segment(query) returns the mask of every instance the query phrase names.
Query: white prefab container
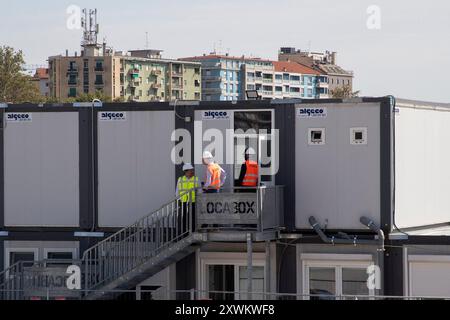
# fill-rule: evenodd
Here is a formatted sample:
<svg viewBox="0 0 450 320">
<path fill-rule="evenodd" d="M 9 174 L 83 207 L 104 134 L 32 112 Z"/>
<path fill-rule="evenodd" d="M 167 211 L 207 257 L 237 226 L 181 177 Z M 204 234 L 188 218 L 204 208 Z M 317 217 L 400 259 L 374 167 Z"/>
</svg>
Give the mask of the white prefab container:
<svg viewBox="0 0 450 320">
<path fill-rule="evenodd" d="M 450 138 L 450 105 L 404 100 L 397 100 L 396 104 L 394 129 L 395 133 L 395 147 L 394 151 L 395 165 L 395 223 L 400 228 L 404 228 L 450 222 L 450 148 L 449 144 Z"/>
<path fill-rule="evenodd" d="M 5 225 L 14 227 L 23 226 L 46 227 L 75 227 L 79 225 L 79 137 L 78 112 L 6 112 L 4 126 L 4 207 Z"/>
<path fill-rule="evenodd" d="M 142 217 L 158 209 L 162 205 L 172 200 L 175 196 L 175 167 L 171 160 L 171 153 L 175 143 L 170 140 L 175 127 L 174 111 L 133 111 L 105 112 L 98 112 L 98 223 L 100 227 L 120 227 L 128 225 Z"/>
<path fill-rule="evenodd" d="M 329 229 L 343 230 L 364 229 L 359 220 L 362 215 L 372 219 L 379 224 L 380 218 L 380 103 L 374 103 L 354 102 L 350 103 L 328 103 L 300 104 L 295 106 L 295 195 L 296 229 L 312 229 L 307 219 L 313 215 L 321 225 Z"/>
</svg>

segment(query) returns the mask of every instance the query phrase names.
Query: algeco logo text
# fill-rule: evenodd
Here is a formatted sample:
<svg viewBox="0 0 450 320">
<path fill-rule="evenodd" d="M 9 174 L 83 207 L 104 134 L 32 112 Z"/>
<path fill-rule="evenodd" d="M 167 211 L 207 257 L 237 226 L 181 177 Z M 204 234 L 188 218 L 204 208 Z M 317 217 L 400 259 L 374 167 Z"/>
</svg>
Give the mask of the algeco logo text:
<svg viewBox="0 0 450 320">
<path fill-rule="evenodd" d="M 101 112 L 99 115 L 99 119 L 102 121 L 113 121 L 122 120 L 126 120 L 126 113 L 124 112 Z"/>
<path fill-rule="evenodd" d="M 9 122 L 28 122 L 32 121 L 32 117 L 31 113 L 7 113 L 7 118 L 5 119 Z"/>
<path fill-rule="evenodd" d="M 299 108 L 297 112 L 297 116 L 301 118 L 326 117 L 327 115 L 327 113 L 326 108 Z"/>
<path fill-rule="evenodd" d="M 229 119 L 229 113 L 226 111 L 204 111 L 203 114 L 203 119 L 208 119 L 212 120 L 219 119 Z"/>
</svg>

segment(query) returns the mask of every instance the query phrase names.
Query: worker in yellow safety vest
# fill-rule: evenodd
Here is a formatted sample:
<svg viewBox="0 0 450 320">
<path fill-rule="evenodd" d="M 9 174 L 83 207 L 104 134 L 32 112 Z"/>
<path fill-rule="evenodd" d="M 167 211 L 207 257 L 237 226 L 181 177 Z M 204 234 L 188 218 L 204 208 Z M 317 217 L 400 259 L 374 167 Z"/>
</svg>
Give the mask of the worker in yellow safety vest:
<svg viewBox="0 0 450 320">
<path fill-rule="evenodd" d="M 194 231 L 196 227 L 195 220 L 195 211 L 196 191 L 199 187 L 199 181 L 197 176 L 195 176 L 194 167 L 189 163 L 185 163 L 182 168 L 184 175 L 178 178 L 176 190 L 176 195 L 180 200 L 179 212 L 178 219 L 178 232 L 185 232 L 189 230 Z M 189 220 L 189 214 L 192 217 Z"/>
<path fill-rule="evenodd" d="M 199 181 L 197 176 L 195 176 L 194 167 L 189 163 L 185 163 L 182 168 L 184 175 L 180 177 L 177 182 L 176 192 L 176 196 L 179 197 L 182 203 L 190 202 L 195 203 L 195 189 L 199 188 Z"/>
<path fill-rule="evenodd" d="M 204 192 L 209 193 L 215 193 L 219 192 L 220 188 L 223 186 L 226 179 L 226 174 L 225 170 L 218 165 L 214 160 L 212 154 L 208 150 L 203 153 L 202 161 L 206 168 L 206 174 L 205 181 L 203 187 Z"/>
</svg>

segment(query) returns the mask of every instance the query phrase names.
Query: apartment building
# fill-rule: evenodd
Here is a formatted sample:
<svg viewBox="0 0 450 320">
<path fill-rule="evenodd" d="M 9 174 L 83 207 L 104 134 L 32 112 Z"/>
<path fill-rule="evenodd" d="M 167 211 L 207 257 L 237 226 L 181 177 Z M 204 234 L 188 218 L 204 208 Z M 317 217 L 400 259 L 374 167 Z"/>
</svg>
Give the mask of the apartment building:
<svg viewBox="0 0 450 320">
<path fill-rule="evenodd" d="M 153 49 L 137 50 L 132 50 L 128 52 L 116 52 L 104 43 L 100 45 L 97 40 L 98 34 L 97 14 L 96 10 L 87 11 L 83 10 L 86 15 L 82 22 L 84 29 L 81 54 L 75 53 L 72 57 L 68 54 L 49 57 L 49 86 L 50 96 L 64 101 L 69 98 L 75 98 L 82 94 L 92 94 L 100 92 L 114 100 L 141 102 L 152 101 L 168 101 L 176 99 L 185 100 L 201 100 L 201 86 L 200 63 L 162 58 L 162 51 Z"/>
<path fill-rule="evenodd" d="M 202 100 L 210 101 L 215 100 L 219 101 L 236 100 L 241 100 L 245 99 L 245 68 L 251 68 L 261 72 L 267 71 L 269 72 L 273 71 L 273 66 L 271 61 L 257 58 L 250 58 L 243 56 L 239 57 L 235 57 L 227 55 L 214 54 L 179 59 L 185 61 L 195 61 L 201 63 L 202 73 Z"/>
<path fill-rule="evenodd" d="M 31 80 L 39 90 L 40 94 L 45 97 L 49 97 L 49 77 L 48 68 L 37 68 Z"/>
<path fill-rule="evenodd" d="M 86 51 L 82 51 L 82 56 L 57 56 L 49 58 L 49 72 L 50 76 L 49 87 L 51 96 L 62 100 L 73 97 L 74 98 L 83 93 L 94 93 L 99 91 L 115 100 L 144 102 L 149 101 L 169 101 L 174 99 L 187 100 L 201 100 L 201 88 L 200 63 L 165 59 L 161 59 L 160 50 L 147 50 L 131 51 L 126 53 L 120 52 L 115 53 L 111 50 L 106 49 L 106 51 L 95 51 L 93 55 L 87 55 Z M 149 55 L 158 51 L 157 55 Z M 145 56 L 145 52 L 150 53 Z"/>
<path fill-rule="evenodd" d="M 348 86 L 352 89 L 353 87 L 353 78 L 354 76 L 352 71 L 348 71 L 337 65 L 337 53 L 328 51 L 324 52 L 310 52 L 304 51 L 291 47 L 283 47 L 279 49 L 278 60 L 281 61 L 290 61 L 298 63 L 314 69 L 321 73 L 324 77 L 317 84 L 317 89 L 321 95 L 326 95 L 325 92 L 330 92 L 339 87 Z"/>
<path fill-rule="evenodd" d="M 272 68 L 264 71 L 260 71 L 250 66 L 246 67 L 244 86 L 247 90 L 255 90 L 260 94 L 263 99 L 276 99 L 299 98 L 318 98 L 318 92 L 316 89 L 316 84 L 319 80 L 320 73 L 315 70 L 299 64 L 291 62 L 282 62 L 272 61 Z"/>
<path fill-rule="evenodd" d="M 322 85 L 322 91 L 316 88 L 318 83 L 326 83 L 327 76 L 321 76 L 319 71 L 293 62 L 280 62 L 256 58 L 249 58 L 244 56 L 236 57 L 225 55 L 212 54 L 207 55 L 185 58 L 181 60 L 187 60 L 200 62 L 202 67 L 202 100 L 208 101 L 215 100 L 219 101 L 236 100 L 246 100 L 246 91 L 251 90 L 256 90 L 263 99 L 304 98 L 322 98 L 327 97 L 328 89 L 325 85 Z"/>
<path fill-rule="evenodd" d="M 96 49 L 91 56 L 89 51 L 82 51 L 81 56 L 76 54 L 73 56 L 63 55 L 49 57 L 49 86 L 50 96 L 61 100 L 65 100 L 69 98 L 75 98 L 82 94 L 101 92 L 105 95 L 110 97 L 114 100 L 121 96 L 121 86 L 120 77 L 121 61 L 120 57 L 114 56 L 110 50 L 102 53 Z"/>
<path fill-rule="evenodd" d="M 148 51 L 148 53 L 155 52 L 155 50 L 141 50 L 139 51 L 132 51 L 127 55 L 122 55 L 120 60 L 121 66 L 120 76 L 121 90 L 121 95 L 125 101 L 136 101 L 140 102 L 151 101 L 194 100 L 201 100 L 201 67 L 200 63 L 191 62 L 166 59 L 162 59 L 160 53 L 156 56 L 144 57 L 144 52 Z"/>
</svg>

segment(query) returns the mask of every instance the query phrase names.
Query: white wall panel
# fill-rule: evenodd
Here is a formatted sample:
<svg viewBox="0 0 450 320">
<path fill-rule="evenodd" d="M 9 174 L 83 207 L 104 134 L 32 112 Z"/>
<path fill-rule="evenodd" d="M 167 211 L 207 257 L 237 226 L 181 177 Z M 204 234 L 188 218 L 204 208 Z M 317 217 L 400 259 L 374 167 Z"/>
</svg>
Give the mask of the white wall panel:
<svg viewBox="0 0 450 320">
<path fill-rule="evenodd" d="M 78 112 L 31 112 L 32 121 L 24 121 L 6 122 L 4 133 L 4 173 L 5 177 L 4 188 L 5 201 L 4 205 L 5 215 L 5 225 L 10 226 L 26 226 L 67 227 L 79 225 L 79 151 Z"/>
<path fill-rule="evenodd" d="M 171 160 L 171 152 L 174 144 L 171 140 L 171 135 L 174 129 L 174 117 L 172 111 L 128 111 L 124 120 L 113 120 L 109 121 L 99 120 L 98 137 L 98 207 L 99 225 L 103 227 L 118 227 L 125 226 L 154 211 L 175 198 L 175 167 Z"/>
<path fill-rule="evenodd" d="M 313 215 L 321 225 L 327 225 L 327 229 L 365 229 L 359 221 L 361 216 L 367 216 L 379 224 L 380 220 L 380 105 L 376 103 L 352 103 L 348 104 L 298 105 L 298 108 L 309 108 L 326 107 L 326 116 L 318 117 L 301 117 L 296 113 L 296 144 L 295 148 L 296 202 L 296 228 L 311 229 L 308 218 Z M 361 145 L 351 145 L 350 128 L 367 128 L 367 144 Z M 308 131 L 312 128 L 325 128 L 325 143 L 321 145 L 311 145 L 308 141 Z"/>
</svg>

